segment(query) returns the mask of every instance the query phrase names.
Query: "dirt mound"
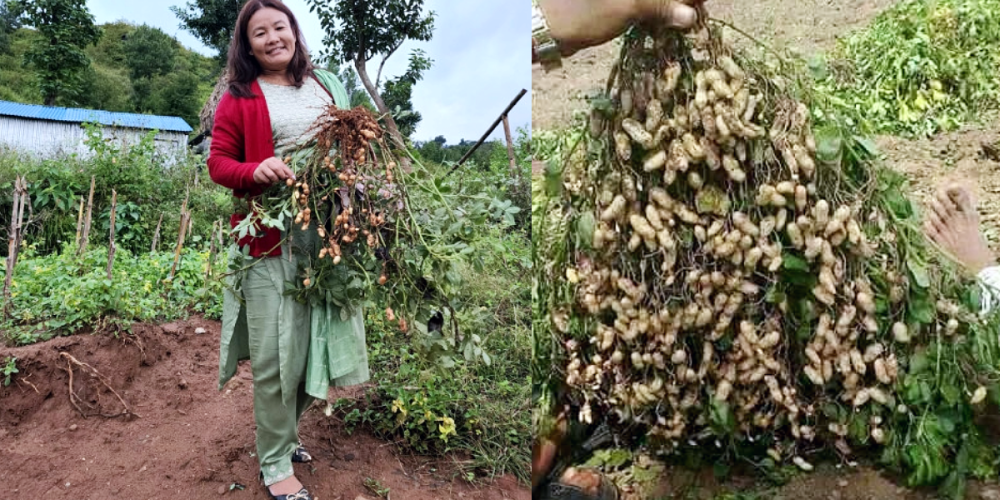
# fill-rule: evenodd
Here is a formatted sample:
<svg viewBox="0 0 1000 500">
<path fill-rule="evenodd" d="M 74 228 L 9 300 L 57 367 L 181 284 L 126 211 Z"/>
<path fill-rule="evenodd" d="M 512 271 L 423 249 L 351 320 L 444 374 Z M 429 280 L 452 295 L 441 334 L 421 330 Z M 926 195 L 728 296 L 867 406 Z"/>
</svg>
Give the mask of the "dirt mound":
<svg viewBox="0 0 1000 500">
<path fill-rule="evenodd" d="M 89 416 L 116 414 L 125 419 L 135 417 L 126 412 L 116 397 L 90 369 L 72 362 L 77 361 L 106 367 L 101 373 L 106 381 L 117 387 L 130 383 L 144 366 L 150 366 L 165 355 L 158 335 L 137 332 L 136 336 L 126 335 L 116 338 L 112 335 L 60 337 L 47 342 L 15 349 L 0 349 L 0 360 L 9 356 L 17 357 L 18 373 L 9 387 L 0 387 L 0 433 L 8 432 L 16 436 L 19 424 L 41 411 L 46 414 L 64 413 L 72 408 L 69 396 L 69 369 L 74 372 L 73 385 L 77 405 Z"/>
<path fill-rule="evenodd" d="M 197 318 L 164 325 L 134 325 L 132 334 L 116 337 L 105 334 L 63 337 L 26 347 L 0 349 L 0 359 L 16 355 L 19 372 L 8 387 L 0 388 L 0 480 L 10 497 L 59 499 L 154 498 L 204 498 L 226 494 L 267 498 L 257 477 L 252 404 L 252 375 L 245 363 L 221 393 L 217 390 L 220 323 Z M 445 498 L 531 498 L 528 489 L 507 476 L 480 488 L 457 480 L 452 458 L 434 459 L 397 456 L 393 445 L 360 431 L 347 435 L 338 420 L 325 417 L 318 405 L 308 411 L 300 428 L 300 438 L 315 458 L 311 464 L 295 464 L 298 477 L 319 499 L 353 499 L 359 495 L 376 496 L 364 484 L 389 489 L 392 497 L 419 500 Z M 69 397 L 69 367 L 73 367 L 74 406 Z M 123 414 L 123 402 L 131 414 Z"/>
</svg>

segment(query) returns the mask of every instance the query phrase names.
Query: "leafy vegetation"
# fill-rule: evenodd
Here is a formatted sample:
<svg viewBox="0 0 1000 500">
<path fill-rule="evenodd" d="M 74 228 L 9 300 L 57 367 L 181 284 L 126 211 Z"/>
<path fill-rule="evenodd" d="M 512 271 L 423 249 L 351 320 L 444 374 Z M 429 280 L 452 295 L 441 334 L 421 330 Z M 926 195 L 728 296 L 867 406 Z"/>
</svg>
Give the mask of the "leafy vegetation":
<svg viewBox="0 0 1000 500">
<path fill-rule="evenodd" d="M 174 258 L 173 251 L 135 254 L 123 249 L 116 250 L 113 278 L 108 280 L 105 270 L 108 258 L 106 247 L 96 247 L 78 259 L 70 245 L 62 252 L 38 256 L 33 245 L 28 245 L 19 257 L 11 290 L 12 314 L 0 324 L 8 344 L 28 344 L 48 339 L 61 334 L 70 334 L 86 329 L 97 331 L 125 331 L 136 321 L 151 322 L 168 320 L 186 316 L 193 312 L 204 314 L 207 318 L 220 319 L 222 309 L 222 283 L 217 278 L 205 282 L 208 251 L 201 244 L 184 250 L 173 280 L 167 280 Z M 219 276 L 225 269 L 223 258 L 216 258 L 215 276 Z"/>
<path fill-rule="evenodd" d="M 16 366 L 17 357 L 6 357 L 3 363 L 2 373 L 4 377 L 4 386 L 9 386 L 13 375 L 14 374 L 19 372 Z"/>
<path fill-rule="evenodd" d="M 366 321 L 371 367 L 379 376 L 373 378 L 377 386 L 363 402 L 343 400 L 334 403 L 329 410 L 352 428 L 363 426 L 415 453 L 430 454 L 462 449 L 473 454 L 469 469 L 490 474 L 512 473 L 527 481 L 528 464 L 527 449 L 522 445 L 530 439 L 528 372 L 530 360 L 529 339 L 531 333 L 528 312 L 530 297 L 528 273 L 532 265 L 528 251 L 526 220 L 518 219 L 514 225 L 490 224 L 477 231 L 472 262 L 459 266 L 461 303 L 455 308 L 467 334 L 479 338 L 476 346 L 491 357 L 490 364 L 474 361 L 479 357 L 475 351 L 457 358 L 454 365 L 442 370 L 420 353 L 412 335 L 405 334 L 388 322 L 380 309 L 371 308 Z M 494 148 L 497 153 L 488 164 L 471 164 L 468 172 L 456 172 L 455 178 L 445 178 L 444 185 L 455 188 L 464 183 L 466 190 L 497 197 L 509 192 L 504 179 L 510 177 L 505 148 Z M 517 146 L 521 175 L 527 177 L 529 167 L 527 133 L 523 131 Z M 435 175 L 443 179 L 443 169 Z"/>
<path fill-rule="evenodd" d="M 827 65 L 820 60 L 813 61 L 812 66 L 823 90 L 834 94 L 843 110 L 847 110 L 873 132 L 926 135 L 942 130 L 951 130 L 963 123 L 975 120 L 981 111 L 997 108 L 1000 98 L 1000 0 L 902 0 L 883 12 L 867 27 L 843 39 L 829 57 Z"/>
<path fill-rule="evenodd" d="M 12 185 L 16 175 L 24 175 L 28 182 L 28 192 L 32 202 L 32 217 L 25 234 L 25 241 L 31 242 L 42 256 L 58 251 L 63 243 L 74 240 L 80 205 L 86 202 L 92 176 L 95 181 L 94 208 L 94 226 L 90 241 L 100 243 L 107 238 L 112 190 L 117 190 L 119 209 L 116 225 L 116 240 L 118 247 L 136 254 L 150 251 L 155 230 L 162 214 L 161 233 L 158 248 L 166 250 L 171 243 L 168 235 L 177 235 L 184 193 L 190 193 L 189 207 L 192 213 L 193 234 L 188 239 L 194 243 L 207 242 L 215 221 L 228 220 L 231 210 L 230 194 L 209 181 L 201 156 L 194 156 L 167 167 L 154 149 L 154 133 L 150 132 L 137 143 L 123 145 L 117 141 L 105 141 L 100 128 L 86 126 L 86 142 L 93 154 L 87 158 L 70 157 L 44 160 L 20 157 L 12 151 L 0 152 L 0 227 L 9 228 Z M 196 174 L 200 182 L 194 184 Z"/>
</svg>

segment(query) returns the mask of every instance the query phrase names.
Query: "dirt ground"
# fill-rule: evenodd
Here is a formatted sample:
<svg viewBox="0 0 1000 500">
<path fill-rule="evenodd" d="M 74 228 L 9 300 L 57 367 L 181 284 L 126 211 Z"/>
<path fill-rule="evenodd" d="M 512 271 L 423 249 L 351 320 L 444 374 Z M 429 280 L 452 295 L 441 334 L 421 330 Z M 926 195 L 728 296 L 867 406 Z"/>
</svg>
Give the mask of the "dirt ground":
<svg viewBox="0 0 1000 500">
<path fill-rule="evenodd" d="M 16 356 L 19 371 L 8 388 L 0 385 L 0 482 L 4 486 L 1 498 L 90 499 L 199 499 L 227 496 L 238 498 L 268 498 L 257 477 L 252 406 L 252 377 L 245 363 L 221 393 L 217 390 L 219 322 L 196 318 L 164 325 L 134 325 L 132 335 L 82 334 L 18 348 L 0 348 L 0 358 Z M 531 491 L 512 477 L 501 477 L 486 485 L 472 485 L 459 478 L 456 465 L 463 457 L 436 459 L 400 455 L 392 444 L 358 430 L 348 436 L 337 419 L 325 417 L 318 405 L 308 411 L 300 428 L 300 436 L 315 460 L 310 464 L 295 464 L 297 475 L 318 500 L 378 498 L 364 483 L 371 479 L 389 490 L 389 498 L 421 500 L 446 499 L 529 499 Z M 69 400 L 69 356 L 96 369 L 121 397 L 121 402 L 88 368 L 73 364 L 73 391 L 81 398 L 74 404 Z M 356 397 L 360 390 L 331 393 L 331 397 Z M 122 416 L 124 402 L 132 416 Z M 199 326 L 207 331 L 196 335 Z"/>
<path fill-rule="evenodd" d="M 992 248 L 1000 254 L 1000 128 L 993 119 L 985 119 L 983 124 L 921 140 L 908 140 L 895 137 L 880 137 L 877 142 L 888 166 L 908 175 L 916 201 L 921 203 L 939 187 L 950 181 L 962 182 L 973 188 L 978 198 L 986 236 Z M 893 2 L 889 0 L 762 0 L 751 2 L 731 0 L 712 0 L 706 4 L 711 16 L 732 23 L 756 38 L 772 44 L 792 49 L 806 56 L 834 47 L 837 39 L 864 25 Z M 610 68 L 618 53 L 618 43 L 611 43 L 585 50 L 564 61 L 563 68 L 546 73 L 539 66 L 533 67 L 533 128 L 537 130 L 556 130 L 570 125 L 574 112 L 586 109 L 585 95 L 604 87 Z M 868 466 L 849 467 L 824 464 L 811 473 L 798 475 L 788 484 L 774 490 L 765 497 L 777 500 L 926 500 L 937 498 L 933 491 L 915 491 L 901 486 L 902 482 Z M 762 485 L 752 477 L 733 477 L 720 484 L 708 473 L 670 468 L 653 494 L 645 496 L 626 494 L 625 498 L 688 499 L 711 499 L 717 493 L 746 491 Z M 967 492 L 966 499 L 1000 499 L 998 486 L 973 483 Z"/>
</svg>

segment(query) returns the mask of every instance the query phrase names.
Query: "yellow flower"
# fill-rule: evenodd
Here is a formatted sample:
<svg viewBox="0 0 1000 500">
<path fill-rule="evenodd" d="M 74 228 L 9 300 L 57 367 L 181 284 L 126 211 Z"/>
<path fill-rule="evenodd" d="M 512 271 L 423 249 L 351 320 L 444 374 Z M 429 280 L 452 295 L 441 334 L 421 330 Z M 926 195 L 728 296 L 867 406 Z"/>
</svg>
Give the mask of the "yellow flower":
<svg viewBox="0 0 1000 500">
<path fill-rule="evenodd" d="M 403 401 L 399 399 L 394 399 L 392 407 L 392 412 L 394 413 L 401 412 L 405 417 L 407 413 L 407 410 L 404 405 Z"/>
<path fill-rule="evenodd" d="M 441 417 L 437 419 L 437 420 L 443 423 L 437 427 L 441 434 L 440 439 L 447 441 L 447 437 L 450 435 L 457 434 L 454 420 L 450 417 Z"/>
<path fill-rule="evenodd" d="M 147 293 L 151 291 L 151 284 L 149 281 L 145 281 L 144 284 L 144 289 Z"/>
</svg>

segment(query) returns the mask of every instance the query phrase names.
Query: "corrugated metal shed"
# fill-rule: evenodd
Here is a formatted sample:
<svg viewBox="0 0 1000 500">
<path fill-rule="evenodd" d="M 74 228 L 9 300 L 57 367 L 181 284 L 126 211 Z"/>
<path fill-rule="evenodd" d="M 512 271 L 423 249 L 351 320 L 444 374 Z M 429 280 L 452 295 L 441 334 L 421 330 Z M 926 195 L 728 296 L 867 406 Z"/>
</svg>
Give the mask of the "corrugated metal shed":
<svg viewBox="0 0 1000 500">
<path fill-rule="evenodd" d="M 184 120 L 178 117 L 173 117 L 113 112 L 74 108 L 65 108 L 26 104 L 4 101 L 0 101 L 0 116 L 10 116 L 34 119 L 76 123 L 93 122 L 108 126 L 112 126 L 189 133 L 193 130 Z"/>
</svg>

